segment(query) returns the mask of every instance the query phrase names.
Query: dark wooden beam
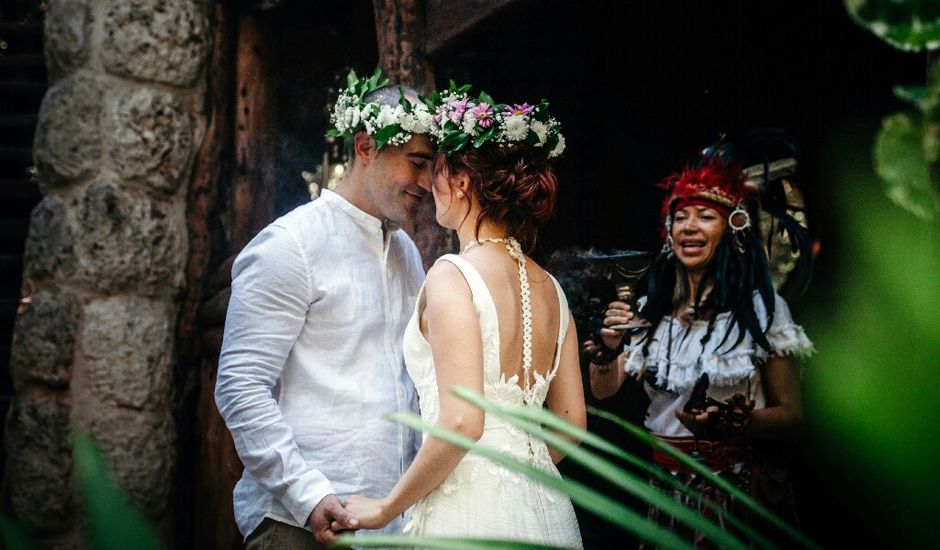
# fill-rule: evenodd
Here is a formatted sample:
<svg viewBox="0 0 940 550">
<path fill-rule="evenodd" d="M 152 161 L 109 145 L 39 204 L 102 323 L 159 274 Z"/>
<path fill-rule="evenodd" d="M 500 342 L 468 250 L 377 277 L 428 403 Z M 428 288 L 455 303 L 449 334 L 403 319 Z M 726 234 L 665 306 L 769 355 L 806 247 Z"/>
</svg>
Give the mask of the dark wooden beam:
<svg viewBox="0 0 940 550">
<path fill-rule="evenodd" d="M 433 71 L 425 53 L 426 32 L 424 0 L 373 0 L 379 60 L 383 72 L 391 83 L 409 86 L 423 93 L 428 93 L 435 88 Z M 402 227 L 415 242 L 421 254 L 425 269 L 429 268 L 437 258 L 448 251 L 449 233 L 436 224 L 433 200 L 429 197 L 423 202 L 413 222 Z"/>
<path fill-rule="evenodd" d="M 241 547 L 242 541 L 232 514 L 232 490 L 242 469 L 230 436 L 214 404 L 215 375 L 220 344 L 206 345 L 204 334 L 220 332 L 224 319 L 224 304 L 222 319 L 213 318 L 214 324 L 205 323 L 205 302 L 218 288 L 216 274 L 227 250 L 220 216 L 222 195 L 233 175 L 235 109 L 236 105 L 236 63 L 238 12 L 231 1 L 217 0 L 209 8 L 212 49 L 207 70 L 207 104 L 208 118 L 205 136 L 196 157 L 187 197 L 187 223 L 189 235 L 189 257 L 186 274 L 186 283 L 177 331 L 178 353 L 176 386 L 181 397 L 179 420 L 180 446 L 177 491 L 179 533 L 176 546 L 183 548 L 227 549 Z M 253 195 L 254 180 L 244 174 L 238 181 L 242 196 L 239 208 L 251 207 L 244 197 Z M 238 227 L 238 238 L 244 240 L 251 231 L 251 227 Z M 241 135 L 241 145 L 246 148 L 254 145 L 247 135 Z M 242 158 L 246 166 L 258 158 L 247 154 Z M 255 122 L 244 116 L 239 122 L 247 126 Z M 246 99 L 240 106 L 256 105 Z"/>
<path fill-rule="evenodd" d="M 425 94 L 434 89 L 433 72 L 426 57 L 424 45 L 426 41 L 424 0 L 373 0 L 376 34 L 380 66 L 391 83 L 410 86 Z"/>
<path fill-rule="evenodd" d="M 277 31 L 266 18 L 243 12 L 239 17 L 236 55 L 235 144 L 235 165 L 232 180 L 232 223 L 230 240 L 233 252 L 238 252 L 264 227 L 273 219 L 275 197 L 273 135 L 276 116 L 275 106 L 271 98 L 271 72 L 278 62 L 273 57 L 273 37 Z"/>
<path fill-rule="evenodd" d="M 457 2 L 450 0 L 426 0 L 426 19 L 427 39 L 425 45 L 425 54 L 433 59 L 437 57 L 444 51 L 459 43 L 461 39 L 471 34 L 491 17 L 520 0 L 464 0 Z"/>
</svg>

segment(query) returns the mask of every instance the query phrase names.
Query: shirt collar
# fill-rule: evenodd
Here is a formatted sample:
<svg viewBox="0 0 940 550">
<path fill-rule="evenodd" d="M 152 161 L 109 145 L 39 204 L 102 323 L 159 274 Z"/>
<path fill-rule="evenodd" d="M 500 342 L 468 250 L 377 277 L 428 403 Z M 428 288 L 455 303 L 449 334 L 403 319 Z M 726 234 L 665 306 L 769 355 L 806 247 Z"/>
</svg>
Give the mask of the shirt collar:
<svg viewBox="0 0 940 550">
<path fill-rule="evenodd" d="M 325 200 L 351 217 L 357 223 L 364 226 L 368 229 L 375 231 L 382 231 L 382 221 L 357 207 L 342 196 L 328 189 L 323 188 L 321 192 L 319 200 Z"/>
</svg>

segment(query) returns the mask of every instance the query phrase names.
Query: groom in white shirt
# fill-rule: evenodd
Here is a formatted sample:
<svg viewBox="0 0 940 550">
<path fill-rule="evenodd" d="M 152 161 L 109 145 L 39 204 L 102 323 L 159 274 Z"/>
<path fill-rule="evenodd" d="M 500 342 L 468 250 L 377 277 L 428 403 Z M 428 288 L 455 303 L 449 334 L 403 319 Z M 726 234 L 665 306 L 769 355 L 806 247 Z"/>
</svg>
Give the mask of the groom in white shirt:
<svg viewBox="0 0 940 550">
<path fill-rule="evenodd" d="M 403 145 L 386 144 L 380 151 L 372 135 L 378 128 L 352 133 L 356 125 L 346 127 L 351 166 L 335 193 L 324 189 L 319 199 L 299 207 L 270 224 L 247 245 L 236 259 L 215 394 L 217 406 L 231 432 L 245 470 L 234 491 L 235 518 L 248 547 L 315 548 L 336 538 L 330 522 L 353 529 L 357 526 L 339 499 L 348 494 L 385 495 L 406 470 L 420 444 L 420 435 L 382 417 L 390 412 L 416 409 L 416 395 L 402 359 L 402 335 L 424 276 L 418 249 L 398 225 L 413 217 L 430 186 L 430 166 L 434 152 L 428 137 L 415 132 Z M 363 101 L 396 107 L 401 97 L 398 86 L 373 90 Z M 401 517 L 383 532 L 401 532 Z"/>
</svg>

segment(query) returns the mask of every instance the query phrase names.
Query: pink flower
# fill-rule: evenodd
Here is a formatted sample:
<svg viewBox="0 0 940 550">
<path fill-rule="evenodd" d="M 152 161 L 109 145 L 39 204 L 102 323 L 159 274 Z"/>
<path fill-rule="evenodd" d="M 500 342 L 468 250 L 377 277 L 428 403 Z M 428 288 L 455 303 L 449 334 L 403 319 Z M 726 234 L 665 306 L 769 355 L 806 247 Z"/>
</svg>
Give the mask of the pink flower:
<svg viewBox="0 0 940 550">
<path fill-rule="evenodd" d="M 506 113 L 510 115 L 521 116 L 529 115 L 534 108 L 527 103 L 521 104 L 523 105 L 516 104 L 512 106 L 507 106 Z"/>
<path fill-rule="evenodd" d="M 459 124 L 468 107 L 468 101 L 465 99 L 461 99 L 456 101 L 451 101 L 446 107 L 451 111 L 448 117 L 453 123 Z"/>
<path fill-rule="evenodd" d="M 480 104 L 471 109 L 471 115 L 475 118 L 478 125 L 482 128 L 487 128 L 491 127 L 494 121 L 492 107 L 486 104 Z"/>
</svg>

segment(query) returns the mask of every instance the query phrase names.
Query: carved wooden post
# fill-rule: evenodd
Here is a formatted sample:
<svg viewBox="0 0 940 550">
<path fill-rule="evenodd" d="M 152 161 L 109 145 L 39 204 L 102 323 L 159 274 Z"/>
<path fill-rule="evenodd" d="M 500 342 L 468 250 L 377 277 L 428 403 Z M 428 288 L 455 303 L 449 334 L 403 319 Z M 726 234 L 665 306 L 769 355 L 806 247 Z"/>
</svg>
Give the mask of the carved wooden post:
<svg viewBox="0 0 940 550">
<path fill-rule="evenodd" d="M 411 86 L 423 93 L 429 93 L 434 87 L 434 76 L 425 54 L 425 0 L 373 0 L 377 42 L 380 66 L 391 83 Z"/>
<path fill-rule="evenodd" d="M 422 93 L 429 93 L 435 86 L 433 72 L 425 54 L 426 43 L 425 0 L 373 0 L 379 60 L 383 72 L 391 83 L 410 86 Z M 436 224 L 433 201 L 430 197 L 422 204 L 413 223 L 404 228 L 414 240 L 421 254 L 426 269 L 440 256 L 450 249 L 448 232 Z"/>
<path fill-rule="evenodd" d="M 233 175 L 231 244 L 234 251 L 240 251 L 256 233 L 265 227 L 273 219 L 275 186 L 273 179 L 273 160 L 272 140 L 273 122 L 276 118 L 275 105 L 270 100 L 271 70 L 277 61 L 271 59 L 270 38 L 276 31 L 263 16 L 251 10 L 245 10 L 239 16 L 238 39 L 236 58 L 235 171 Z"/>
<path fill-rule="evenodd" d="M 194 393 L 184 414 L 195 416 L 196 421 L 189 433 L 181 428 L 181 435 L 193 442 L 189 464 L 181 464 L 181 479 L 196 479 L 190 488 L 184 490 L 185 483 L 180 483 L 181 503 L 188 504 L 192 524 L 180 535 L 181 546 L 223 549 L 241 547 L 242 541 L 232 515 L 232 490 L 242 469 L 230 436 L 215 406 L 213 397 L 225 304 L 221 306 L 221 319 L 206 302 L 218 289 L 213 273 L 225 252 L 224 239 L 218 219 L 221 191 L 232 176 L 233 136 L 235 121 L 236 49 L 238 13 L 231 3 L 219 0 L 209 7 L 213 49 L 209 59 L 208 83 L 209 117 L 205 140 L 197 156 L 192 184 L 189 190 L 187 219 L 190 237 L 190 250 L 187 274 L 187 289 L 178 329 L 180 365 L 186 372 L 181 386 Z M 251 230 L 235 227 L 232 237 L 244 239 Z M 232 187 L 251 190 L 243 177 Z M 246 124 L 243 114 L 238 117 L 238 124 Z M 218 270 L 230 271 L 230 264 Z M 244 147 L 245 137 L 238 140 Z"/>
</svg>

